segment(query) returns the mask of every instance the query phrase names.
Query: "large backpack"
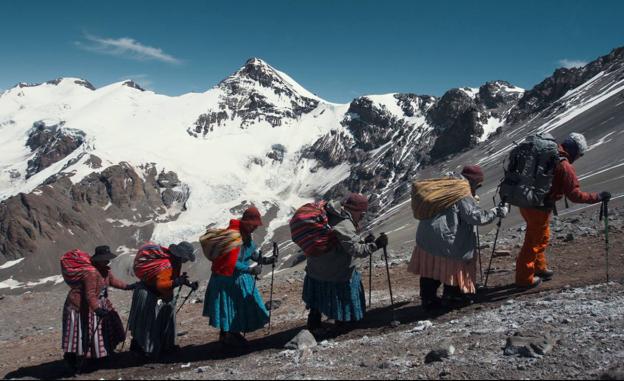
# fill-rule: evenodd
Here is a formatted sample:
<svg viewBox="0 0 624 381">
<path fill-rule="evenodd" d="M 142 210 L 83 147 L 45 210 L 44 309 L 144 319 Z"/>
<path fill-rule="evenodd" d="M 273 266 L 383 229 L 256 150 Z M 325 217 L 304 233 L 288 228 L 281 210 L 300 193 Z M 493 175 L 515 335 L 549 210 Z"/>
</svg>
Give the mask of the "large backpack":
<svg viewBox="0 0 624 381">
<path fill-rule="evenodd" d="M 529 136 L 509 153 L 509 161 L 504 178 L 501 184 L 499 193 L 502 201 L 523 208 L 531 208 L 544 206 L 545 199 L 551 188 L 555 169 L 559 159 L 558 145 L 552 135 L 545 133 Z"/>
<path fill-rule="evenodd" d="M 139 249 L 135 257 L 133 265 L 133 270 L 137 278 L 145 282 L 154 279 L 159 273 L 172 267 L 171 261 L 172 255 L 167 252 L 166 249 L 156 244 L 149 243 L 139 248 Z"/>
<path fill-rule="evenodd" d="M 332 228 L 329 224 L 326 208 L 327 203 L 321 200 L 320 202 L 310 203 L 301 206 L 295 213 L 289 224 L 290 226 L 292 240 L 301 248 L 306 256 L 315 257 L 320 256 L 330 251 L 335 244 L 335 236 Z"/>
<path fill-rule="evenodd" d="M 77 249 L 65 253 L 61 258 L 60 263 L 63 277 L 66 283 L 70 286 L 80 283 L 86 273 L 96 271 L 96 270 L 91 261 L 91 257 L 86 253 Z"/>
<path fill-rule="evenodd" d="M 449 208 L 463 198 L 471 195 L 471 190 L 469 182 L 465 180 L 451 177 L 446 178 L 419 180 L 412 182 L 411 205 L 414 217 L 419 220 L 427 220 L 432 218 Z"/>
<path fill-rule="evenodd" d="M 229 253 L 233 250 L 242 246 L 242 238 L 239 231 L 232 229 L 208 229 L 199 239 L 203 252 L 206 258 L 211 261 L 214 261 L 218 258 Z"/>
</svg>

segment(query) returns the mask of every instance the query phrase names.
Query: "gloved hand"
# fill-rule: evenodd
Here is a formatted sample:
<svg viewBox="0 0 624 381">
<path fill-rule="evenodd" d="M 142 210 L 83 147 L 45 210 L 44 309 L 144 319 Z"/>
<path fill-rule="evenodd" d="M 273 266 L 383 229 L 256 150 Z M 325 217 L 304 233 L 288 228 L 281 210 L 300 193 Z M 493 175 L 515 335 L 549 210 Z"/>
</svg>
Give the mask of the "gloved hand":
<svg viewBox="0 0 624 381">
<path fill-rule="evenodd" d="M 374 243 L 375 241 L 375 236 L 373 234 L 369 234 L 365 237 L 364 242 L 364 243 L 368 244 L 370 243 Z"/>
<path fill-rule="evenodd" d="M 496 216 L 502 218 L 506 217 L 509 212 L 509 209 L 505 206 L 499 206 L 492 209 L 491 208 L 491 212 L 495 213 Z"/>
<path fill-rule="evenodd" d="M 199 284 L 196 280 L 195 282 L 193 282 L 187 285 L 193 290 L 191 291 L 197 291 L 198 287 L 199 289 Z"/>
<path fill-rule="evenodd" d="M 262 272 L 262 270 L 260 266 L 255 266 L 255 267 L 247 269 L 247 271 L 245 271 L 254 276 L 257 276 L 261 274 Z"/>
<path fill-rule="evenodd" d="M 142 282 L 134 282 L 136 283 L 128 284 L 125 289 L 126 290 L 133 290 L 137 288 L 140 284 Z"/>
<path fill-rule="evenodd" d="M 273 256 L 269 257 L 263 257 L 261 258 L 259 263 L 263 265 L 273 265 L 271 264 L 275 263 L 275 257 Z"/>
<path fill-rule="evenodd" d="M 381 234 L 375 241 L 375 245 L 376 245 L 378 249 L 385 247 L 388 245 L 388 238 L 385 234 Z"/>
<path fill-rule="evenodd" d="M 185 274 L 182 275 L 173 280 L 173 288 L 175 288 L 179 287 L 183 285 L 187 285 L 189 281 L 188 278 L 189 277 Z"/>
<path fill-rule="evenodd" d="M 98 308 L 94 311 L 97 316 L 97 317 L 101 318 L 106 316 L 107 314 L 108 316 L 109 311 L 105 309 L 101 308 Z"/>
<path fill-rule="evenodd" d="M 607 191 L 604 191 L 599 194 L 599 196 L 601 201 L 606 201 L 608 202 L 611 198 L 612 197 L 611 193 Z"/>
</svg>

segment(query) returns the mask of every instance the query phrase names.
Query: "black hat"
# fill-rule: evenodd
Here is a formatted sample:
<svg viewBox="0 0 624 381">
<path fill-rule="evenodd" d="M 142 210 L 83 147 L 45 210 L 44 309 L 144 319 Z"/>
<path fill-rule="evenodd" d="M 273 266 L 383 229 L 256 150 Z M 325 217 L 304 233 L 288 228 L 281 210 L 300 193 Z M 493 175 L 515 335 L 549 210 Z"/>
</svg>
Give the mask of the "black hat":
<svg viewBox="0 0 624 381">
<path fill-rule="evenodd" d="M 110 261 L 116 258 L 116 254 L 115 256 L 110 250 L 110 246 L 98 246 L 95 250 L 95 254 L 91 257 L 91 261 L 94 262 L 99 262 Z"/>
<path fill-rule="evenodd" d="M 169 251 L 175 256 L 182 259 L 189 260 L 194 263 L 196 257 L 195 254 L 195 249 L 191 243 L 184 241 L 177 244 L 171 244 L 169 247 Z"/>
</svg>

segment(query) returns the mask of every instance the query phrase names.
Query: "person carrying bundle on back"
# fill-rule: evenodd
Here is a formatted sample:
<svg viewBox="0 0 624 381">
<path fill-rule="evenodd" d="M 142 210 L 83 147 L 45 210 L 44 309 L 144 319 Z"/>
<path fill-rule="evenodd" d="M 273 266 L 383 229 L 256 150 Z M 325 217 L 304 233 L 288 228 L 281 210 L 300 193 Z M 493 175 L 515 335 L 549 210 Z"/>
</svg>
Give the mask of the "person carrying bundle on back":
<svg viewBox="0 0 624 381">
<path fill-rule="evenodd" d="M 387 237 L 383 235 L 376 239 L 370 234 L 364 241 L 359 234 L 359 226 L 368 208 L 368 199 L 364 195 L 352 193 L 343 202 L 335 201 L 306 204 L 297 211 L 290 224 L 292 238 L 303 250 L 307 258 L 307 264 L 302 298 L 310 312 L 308 318 L 308 329 L 313 330 L 321 328 L 322 315 L 334 320 L 338 328 L 345 328 L 351 322 L 356 322 L 363 319 L 366 306 L 365 295 L 360 273 L 356 269 L 353 259 L 367 257 L 388 244 Z"/>
<path fill-rule="evenodd" d="M 197 282 L 191 283 L 185 273 L 181 275 L 181 268 L 184 263 L 195 260 L 195 248 L 188 242 L 183 242 L 165 247 L 151 243 L 146 244 L 139 249 L 134 262 L 134 273 L 141 281 L 139 285 L 134 291 L 129 319 L 129 329 L 132 334 L 130 350 L 142 353 L 149 357 L 156 358 L 162 354 L 170 352 L 176 349 L 176 326 L 175 311 L 177 299 L 174 295 L 174 290 L 185 285 L 195 290 L 199 287 Z"/>
<path fill-rule="evenodd" d="M 252 234 L 262 223 L 260 212 L 256 207 L 251 207 L 244 211 L 241 220 L 235 219 L 231 220 L 227 229 L 209 229 L 200 239 L 205 256 L 213 262 L 212 273 L 206 292 L 204 305 L 203 316 L 208 317 L 210 325 L 220 330 L 220 343 L 227 346 L 240 347 L 246 346 L 247 342 L 241 333 L 249 333 L 264 327 L 269 320 L 269 313 L 262 298 L 255 284 L 255 277 L 261 274 L 261 266 L 250 267 L 251 260 L 263 265 L 273 264 L 274 257 L 262 257 L 253 240 Z"/>
<path fill-rule="evenodd" d="M 87 359 L 100 359 L 113 354 L 116 346 L 124 341 L 125 335 L 123 324 L 108 297 L 108 287 L 124 290 L 132 290 L 137 284 L 128 285 L 114 277 L 108 265 L 110 261 L 116 257 L 110 250 L 109 246 L 100 246 L 95 249 L 95 254 L 91 257 L 86 253 L 79 250 L 74 250 L 67 253 L 61 258 L 61 268 L 64 279 L 70 288 L 63 310 L 63 330 L 62 347 L 65 353 L 64 359 L 72 372 L 83 370 L 83 362 Z"/>
<path fill-rule="evenodd" d="M 551 213 L 556 210 L 556 202 L 564 197 L 576 203 L 592 204 L 604 201 L 608 202 L 612 195 L 606 191 L 599 193 L 586 193 L 581 191 L 577 175 L 573 163 L 585 154 L 588 148 L 585 137 L 578 133 L 571 133 L 559 146 L 550 134 L 539 134 L 531 136 L 511 151 L 510 162 L 501 185 L 501 198 L 507 202 L 520 208 L 520 212 L 527 224 L 524 243 L 516 262 L 516 286 L 524 288 L 531 288 L 539 286 L 543 280 L 550 280 L 555 273 L 548 268 L 545 252 L 549 242 Z"/>
<path fill-rule="evenodd" d="M 420 220 L 416 235 L 416 244 L 407 271 L 420 276 L 420 293 L 423 309 L 430 310 L 442 307 L 444 303 L 451 307 L 458 307 L 471 303 L 467 294 L 475 294 L 476 269 L 477 259 L 474 254 L 475 244 L 474 226 L 491 224 L 497 217 L 505 217 L 509 210 L 502 206 L 487 210 L 481 209 L 475 200 L 476 190 L 481 187 L 484 180 L 484 173 L 478 165 L 464 166 L 460 176 L 452 173 L 450 177 L 429 180 L 415 181 L 412 186 L 412 208 L 416 219 Z M 437 297 L 437 289 L 444 283 L 443 298 Z"/>
</svg>

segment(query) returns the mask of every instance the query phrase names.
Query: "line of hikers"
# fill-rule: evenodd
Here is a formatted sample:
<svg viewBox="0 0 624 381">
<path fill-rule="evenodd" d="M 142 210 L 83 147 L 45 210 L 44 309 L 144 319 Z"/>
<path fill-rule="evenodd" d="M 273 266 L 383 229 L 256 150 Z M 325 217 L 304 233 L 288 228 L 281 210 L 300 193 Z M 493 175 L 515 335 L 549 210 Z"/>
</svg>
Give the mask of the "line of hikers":
<svg viewBox="0 0 624 381">
<path fill-rule="evenodd" d="M 460 174 L 452 173 L 442 178 L 414 182 L 412 192 L 412 210 L 419 222 L 415 245 L 407 271 L 420 276 L 420 293 L 423 309 L 464 306 L 477 291 L 476 280 L 477 266 L 475 226 L 487 225 L 508 215 L 510 205 L 526 204 L 527 196 L 538 200 L 541 205 L 521 207 L 520 211 L 527 224 L 524 244 L 517 259 L 515 283 L 518 287 L 531 288 L 552 277 L 553 273 L 547 266 L 545 252 L 549 239 L 549 221 L 556 201 L 564 197 L 578 203 L 608 202 L 611 196 L 608 192 L 582 193 L 572 162 L 583 156 L 588 147 L 581 134 L 572 134 L 559 145 L 555 144 L 556 156 L 553 162 L 544 166 L 539 159 L 531 161 L 527 149 L 540 150 L 540 144 L 552 149 L 553 137 L 541 136 L 527 140 L 531 147 L 519 145 L 514 151 L 501 188 L 502 204 L 490 209 L 480 207 L 475 196 L 485 179 L 482 169 L 476 165 L 465 166 Z M 134 271 L 139 281 L 129 285 L 114 277 L 108 265 L 115 256 L 106 245 L 98 247 L 92 257 L 78 250 L 66 253 L 61 260 L 63 275 L 70 288 L 63 312 L 63 348 L 67 362 L 76 372 L 82 369 L 84 359 L 98 359 L 110 355 L 120 343 L 125 342 L 127 332 L 108 297 L 107 287 L 134 291 L 127 328 L 132 336 L 130 349 L 153 358 L 176 349 L 176 305 L 183 285 L 197 291 L 199 283 L 190 281 L 181 268 L 184 263 L 195 260 L 195 250 L 189 242 L 182 242 L 165 247 L 150 243 L 139 249 L 134 261 Z M 302 297 L 309 312 L 307 324 L 311 332 L 320 329 L 323 314 L 340 329 L 364 318 L 366 307 L 364 286 L 354 259 L 368 257 L 389 243 L 384 233 L 376 237 L 363 230 L 361 225 L 368 207 L 368 197 L 354 192 L 342 200 L 307 204 L 297 210 L 290 223 L 292 238 L 308 257 Z M 261 266 L 251 267 L 251 261 L 264 265 L 274 264 L 276 256 L 264 257 L 253 241 L 253 232 L 264 223 L 257 208 L 249 207 L 239 219 L 231 220 L 227 229 L 210 229 L 199 239 L 205 256 L 212 261 L 212 273 L 206 290 L 203 312 L 212 327 L 220 330 L 220 343 L 237 347 L 246 345 L 244 334 L 263 328 L 269 322 L 269 312 L 256 286 L 255 277 L 261 273 Z M 521 177 L 522 173 L 534 175 L 548 172 L 548 165 L 552 166 L 545 191 Z M 444 284 L 442 297 L 438 297 L 438 288 Z"/>
</svg>

